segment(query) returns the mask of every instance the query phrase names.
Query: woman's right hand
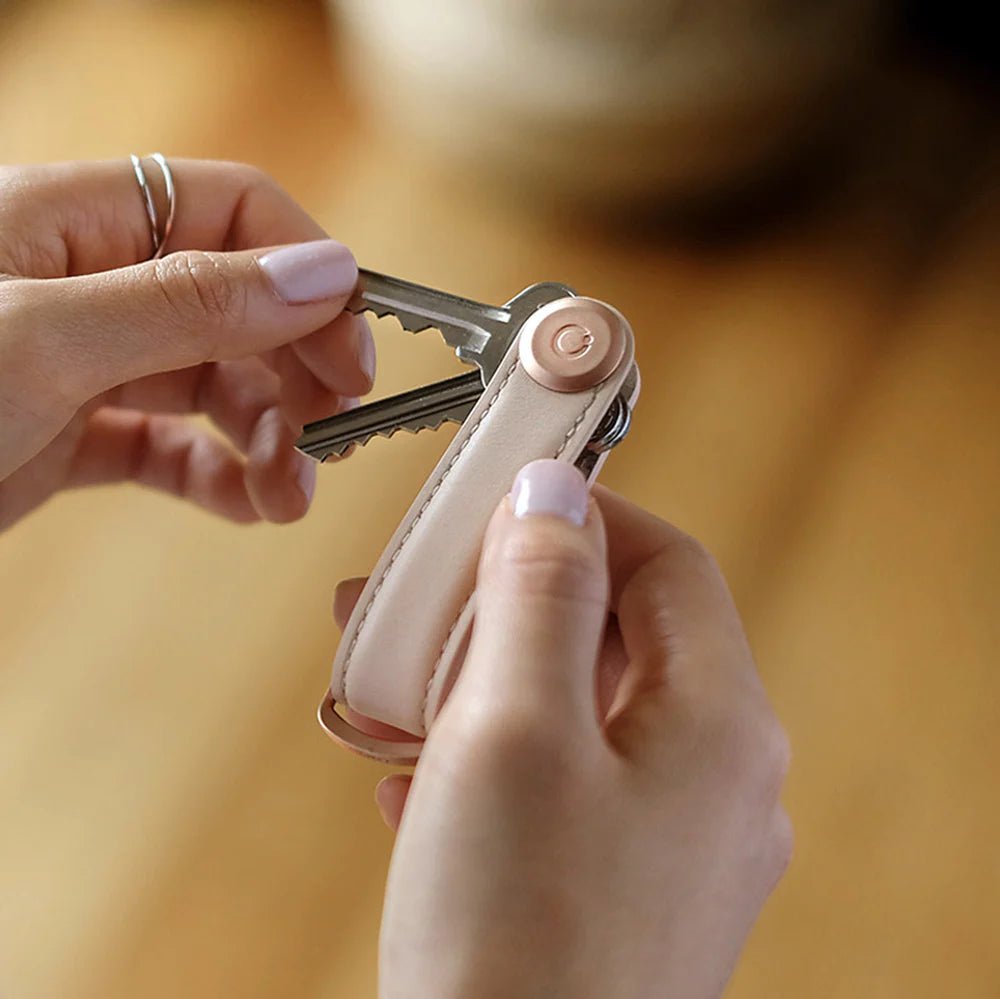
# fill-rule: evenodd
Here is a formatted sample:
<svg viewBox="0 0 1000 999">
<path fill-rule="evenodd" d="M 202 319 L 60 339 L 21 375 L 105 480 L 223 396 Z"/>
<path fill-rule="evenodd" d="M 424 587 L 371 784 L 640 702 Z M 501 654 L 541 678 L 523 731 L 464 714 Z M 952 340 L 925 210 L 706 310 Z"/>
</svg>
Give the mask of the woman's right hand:
<svg viewBox="0 0 1000 999">
<path fill-rule="evenodd" d="M 766 699 L 735 607 L 716 563 L 694 539 L 600 488 L 591 501 L 581 475 L 565 464 L 537 461 L 523 471 L 489 527 L 479 572 L 476 628 L 464 670 L 430 734 L 414 776 L 392 775 L 377 790 L 383 815 L 399 831 L 389 876 L 381 936 L 381 994 L 386 997 L 649 997 L 704 999 L 721 993 L 764 901 L 788 865 L 793 837 L 779 798 L 788 760 L 788 742 Z M 337 615 L 344 618 L 357 586 L 342 588 Z"/>
</svg>

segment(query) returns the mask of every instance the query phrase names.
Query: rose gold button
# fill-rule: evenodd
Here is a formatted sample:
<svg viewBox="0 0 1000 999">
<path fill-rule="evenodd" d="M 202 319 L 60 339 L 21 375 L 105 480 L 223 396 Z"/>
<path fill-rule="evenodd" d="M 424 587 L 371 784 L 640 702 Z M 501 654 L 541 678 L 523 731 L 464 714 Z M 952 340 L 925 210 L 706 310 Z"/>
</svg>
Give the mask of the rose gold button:
<svg viewBox="0 0 1000 999">
<path fill-rule="evenodd" d="M 570 324 L 559 331 L 556 336 L 555 343 L 555 348 L 558 353 L 567 357 L 578 357 L 587 351 L 592 345 L 594 341 L 593 335 L 581 326 L 574 324 Z"/>
<path fill-rule="evenodd" d="M 519 350 L 520 361 L 530 377 L 546 387 L 559 392 L 576 392 L 595 386 L 611 375 L 621 362 L 626 350 L 627 338 L 623 319 L 606 304 L 587 298 L 575 297 L 560 299 L 542 307 L 529 319 L 520 335 Z"/>
</svg>

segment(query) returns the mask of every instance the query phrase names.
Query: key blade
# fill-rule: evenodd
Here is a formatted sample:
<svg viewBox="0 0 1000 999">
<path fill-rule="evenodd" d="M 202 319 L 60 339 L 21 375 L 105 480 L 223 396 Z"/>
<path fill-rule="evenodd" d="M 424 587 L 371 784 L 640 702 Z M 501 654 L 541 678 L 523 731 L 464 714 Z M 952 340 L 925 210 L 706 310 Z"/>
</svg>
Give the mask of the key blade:
<svg viewBox="0 0 1000 999">
<path fill-rule="evenodd" d="M 360 269 L 357 289 L 346 307 L 354 313 L 369 311 L 379 317 L 393 315 L 406 331 L 418 333 L 431 328 L 438 330 L 446 342 L 455 349 L 461 359 L 475 364 L 493 336 L 498 334 L 505 339 L 511 323 L 511 313 L 507 308 L 484 304 L 383 274 Z"/>
<path fill-rule="evenodd" d="M 296 445 L 299 450 L 321 461 L 331 456 L 343 456 L 351 447 L 362 446 L 375 436 L 390 437 L 400 430 L 415 433 L 425 429 L 437 429 L 445 422 L 462 423 L 482 394 L 483 385 L 479 372 L 470 372 L 381 400 L 335 416 L 307 425 Z"/>
<path fill-rule="evenodd" d="M 300 443 L 296 446 L 306 454 L 321 462 L 331 457 L 342 457 L 355 447 L 363 446 L 376 437 L 390 438 L 400 431 L 416 433 L 422 430 L 437 430 L 445 423 L 461 424 L 473 407 L 474 403 L 464 407 L 457 407 L 444 414 L 439 413 L 433 414 L 425 420 L 414 422 L 405 426 L 399 424 L 368 432 L 337 433 L 322 441 L 310 443 Z"/>
<path fill-rule="evenodd" d="M 432 328 L 437 329 L 463 362 L 479 366 L 485 384 L 495 375 L 515 336 L 531 313 L 543 305 L 560 298 L 573 296 L 574 292 L 565 285 L 551 282 L 530 286 L 502 306 L 489 305 L 386 275 L 361 269 L 356 290 L 346 308 L 355 313 L 369 311 L 379 317 L 393 315 L 405 330 L 416 333 Z"/>
</svg>

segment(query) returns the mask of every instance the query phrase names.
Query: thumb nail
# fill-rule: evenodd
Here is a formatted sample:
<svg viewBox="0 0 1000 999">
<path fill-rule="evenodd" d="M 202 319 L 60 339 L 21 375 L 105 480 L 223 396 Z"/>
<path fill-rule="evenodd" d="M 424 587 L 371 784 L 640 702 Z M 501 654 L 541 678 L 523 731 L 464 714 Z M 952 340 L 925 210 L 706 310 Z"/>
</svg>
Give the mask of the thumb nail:
<svg viewBox="0 0 1000 999">
<path fill-rule="evenodd" d="M 584 477 L 573 465 L 555 460 L 544 459 L 529 463 L 517 475 L 511 493 L 511 505 L 515 516 L 519 518 L 538 515 L 558 516 L 582 527 L 586 519 L 589 503 L 589 491 Z"/>
<path fill-rule="evenodd" d="M 302 304 L 319 302 L 349 294 L 357 284 L 358 270 L 354 257 L 347 247 L 335 240 L 322 240 L 283 247 L 269 252 L 257 260 L 278 296 L 287 304 Z"/>
<path fill-rule="evenodd" d="M 314 495 L 317 481 L 317 464 L 312 458 L 306 458 L 300 461 L 296 474 L 298 485 L 306 499 L 307 503 L 311 503 Z"/>
</svg>

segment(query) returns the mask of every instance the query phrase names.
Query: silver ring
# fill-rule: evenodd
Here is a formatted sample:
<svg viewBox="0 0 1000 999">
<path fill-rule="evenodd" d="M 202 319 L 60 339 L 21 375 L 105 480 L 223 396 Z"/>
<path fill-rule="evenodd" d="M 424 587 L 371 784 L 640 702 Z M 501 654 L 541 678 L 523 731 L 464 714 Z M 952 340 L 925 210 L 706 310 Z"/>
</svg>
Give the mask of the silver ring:
<svg viewBox="0 0 1000 999">
<path fill-rule="evenodd" d="M 168 203 L 168 210 L 167 219 L 154 258 L 158 258 L 164 254 L 173 229 L 176 211 L 176 190 L 171 170 L 165 157 L 160 152 L 152 153 L 152 158 L 157 164 L 163 176 Z"/>
<path fill-rule="evenodd" d="M 139 185 L 150 226 L 153 245 L 153 260 L 160 251 L 159 223 L 155 203 L 140 158 L 132 153 L 130 157 L 134 172 Z"/>
<path fill-rule="evenodd" d="M 162 153 L 153 153 L 151 159 L 156 163 L 162 174 L 167 198 L 167 218 L 161 234 L 159 219 L 154 198 L 144 169 L 140 157 L 130 153 L 130 158 L 137 181 L 139 185 L 150 226 L 153 250 L 150 260 L 156 260 L 163 256 L 173 228 L 176 212 L 176 190 L 171 169 Z"/>
</svg>

